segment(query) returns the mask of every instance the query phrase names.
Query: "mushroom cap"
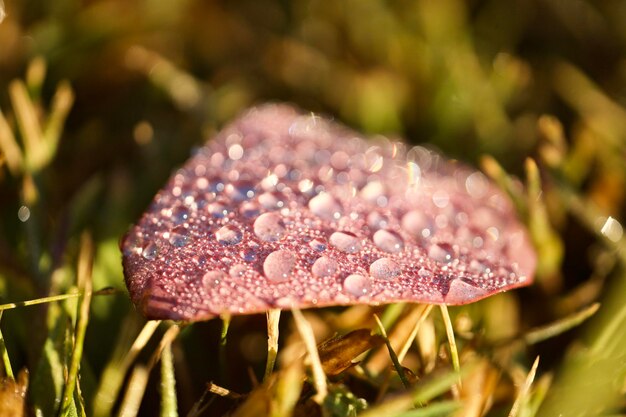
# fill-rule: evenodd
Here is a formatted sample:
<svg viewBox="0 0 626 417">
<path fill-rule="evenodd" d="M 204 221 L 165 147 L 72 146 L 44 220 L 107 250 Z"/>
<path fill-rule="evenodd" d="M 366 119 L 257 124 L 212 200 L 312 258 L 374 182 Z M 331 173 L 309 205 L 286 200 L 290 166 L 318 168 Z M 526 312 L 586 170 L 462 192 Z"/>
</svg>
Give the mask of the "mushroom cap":
<svg viewBox="0 0 626 417">
<path fill-rule="evenodd" d="M 405 145 L 379 137 L 368 140 L 353 131 L 319 116 L 301 113 L 287 105 L 266 105 L 250 110 L 220 132 L 175 172 L 138 222 L 127 233 L 121 243 L 125 280 L 133 301 L 148 319 L 205 320 L 224 313 L 247 314 L 278 308 L 387 303 L 403 301 L 442 304 L 466 304 L 509 289 L 530 284 L 537 259 L 526 232 L 507 197 L 479 172 L 418 146 L 407 150 Z"/>
</svg>

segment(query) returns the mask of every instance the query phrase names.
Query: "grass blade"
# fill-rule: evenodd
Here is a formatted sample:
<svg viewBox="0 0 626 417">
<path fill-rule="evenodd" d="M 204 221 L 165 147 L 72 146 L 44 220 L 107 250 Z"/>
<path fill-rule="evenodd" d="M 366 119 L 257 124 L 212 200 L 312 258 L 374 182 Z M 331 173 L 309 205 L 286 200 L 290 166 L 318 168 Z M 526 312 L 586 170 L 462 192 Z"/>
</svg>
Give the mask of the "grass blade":
<svg viewBox="0 0 626 417">
<path fill-rule="evenodd" d="M 392 347 L 384 327 L 377 315 L 373 315 L 375 319 L 382 336 L 383 336 L 384 340 L 389 352 L 390 357 L 399 376 L 402 383 L 405 388 L 409 388 L 410 384 L 405 375 L 404 369 L 400 363 L 396 354 Z"/>
<path fill-rule="evenodd" d="M 547 325 L 532 330 L 526 333 L 523 337 L 524 341 L 528 344 L 535 344 L 560 334 L 570 329 L 579 325 L 597 312 L 600 306 L 600 303 L 595 303 L 590 306 L 569 316 Z"/>
<path fill-rule="evenodd" d="M 6 376 L 12 380 L 15 380 L 14 375 L 11 364 L 6 347 L 3 335 L 0 328 L 0 355 L 2 356 L 2 360 Z M 1 322 L 2 314 L 2 310 L 0 310 L 0 324 Z"/>
<path fill-rule="evenodd" d="M 460 363 L 459 358 L 458 351 L 455 338 L 454 331 L 447 307 L 444 303 L 440 307 L 440 308 L 445 326 L 450 350 L 453 367 L 458 376 L 458 387 L 461 388 L 460 369 Z"/>
<path fill-rule="evenodd" d="M 322 404 L 324 399 L 328 394 L 326 379 L 319 356 L 318 352 L 312 327 L 304 317 L 299 309 L 293 308 L 292 312 L 297 328 L 305 344 L 306 350 L 307 350 L 313 374 L 313 381 L 317 392 L 314 399 L 318 404 Z"/>
<path fill-rule="evenodd" d="M 27 160 L 28 170 L 37 170 L 40 155 L 43 149 L 43 135 L 35 107 L 31 99 L 23 82 L 19 80 L 14 80 L 9 87 L 9 91 L 24 144 L 25 154 Z"/>
<path fill-rule="evenodd" d="M 62 301 L 67 299 L 80 297 L 82 293 L 78 292 L 78 293 L 63 294 L 35 299 L 18 302 L 4 304 L 0 305 L 0 311 L 12 309 L 20 307 L 25 307 L 58 301 Z"/>
<path fill-rule="evenodd" d="M 147 384 L 149 376 L 149 372 L 146 366 L 142 365 L 137 365 L 133 370 L 129 379 L 128 385 L 120 408 L 119 417 L 133 417 L 137 416 Z"/>
<path fill-rule="evenodd" d="M 78 271 L 78 286 L 83 294 L 79 307 L 75 332 L 74 345 L 71 357 L 67 380 L 64 391 L 60 415 L 64 416 L 68 414 L 73 400 L 80 364 L 82 357 L 84 339 L 88 323 L 92 289 L 92 278 L 91 274 L 93 261 L 93 244 L 89 235 L 85 232 L 81 238 L 81 251 L 79 256 Z"/>
<path fill-rule="evenodd" d="M 10 171 L 13 176 L 18 176 L 23 168 L 23 154 L 10 127 L 0 110 L 0 149 L 4 154 L 7 165 Z"/>
<path fill-rule="evenodd" d="M 421 408 L 404 412 L 398 415 L 397 417 L 440 417 L 449 416 L 461 407 L 460 403 L 456 401 L 444 401 L 436 403 Z"/>
<path fill-rule="evenodd" d="M 278 349 L 279 327 L 281 309 L 273 309 L 267 312 L 268 343 L 268 353 L 265 371 L 263 381 L 267 380 L 273 371 L 277 355 Z"/>
<path fill-rule="evenodd" d="M 535 377 L 539 362 L 539 356 L 537 356 L 528 374 L 524 384 L 520 390 L 516 399 L 508 416 L 509 417 L 517 417 L 520 409 L 527 399 L 530 389 Z"/>
<path fill-rule="evenodd" d="M 101 381 L 94 399 L 93 415 L 97 417 L 102 417 L 111 415 L 111 410 L 117 398 L 127 371 L 154 333 L 162 321 L 148 321 L 144 326 L 128 350 L 122 349 L 114 353 L 113 357 L 107 365 L 102 374 Z M 127 393 L 125 399 L 130 395 Z"/>
<path fill-rule="evenodd" d="M 164 347 L 161 353 L 161 382 L 160 386 L 161 398 L 161 417 L 178 417 L 178 412 L 175 375 L 171 343 L 167 343 Z"/>
</svg>

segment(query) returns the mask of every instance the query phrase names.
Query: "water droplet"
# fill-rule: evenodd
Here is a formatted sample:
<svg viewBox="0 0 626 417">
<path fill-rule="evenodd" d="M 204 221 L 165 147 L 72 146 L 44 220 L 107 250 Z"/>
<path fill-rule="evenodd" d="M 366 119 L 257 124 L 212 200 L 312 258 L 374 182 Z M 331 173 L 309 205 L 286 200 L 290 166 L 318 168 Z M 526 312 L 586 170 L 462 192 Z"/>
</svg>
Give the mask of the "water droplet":
<svg viewBox="0 0 626 417">
<path fill-rule="evenodd" d="M 375 149 L 369 148 L 365 155 L 367 166 L 368 171 L 375 173 L 379 171 L 383 168 L 384 164 L 384 158 L 378 153 L 378 149 L 374 148 Z"/>
<path fill-rule="evenodd" d="M 346 253 L 355 253 L 361 251 L 361 244 L 359 238 L 355 234 L 348 232 L 333 232 L 329 238 L 330 244 L 339 250 Z"/>
<path fill-rule="evenodd" d="M 240 278 L 244 276 L 247 269 L 245 265 L 241 264 L 236 264 L 229 269 L 229 274 L 232 278 L 236 279 Z"/>
<path fill-rule="evenodd" d="M 250 181 L 234 181 L 236 182 L 228 183 L 225 187 L 225 194 L 233 200 L 237 202 L 247 200 L 254 197 L 255 193 L 255 184 Z"/>
<path fill-rule="evenodd" d="M 324 219 L 329 220 L 336 220 L 340 218 L 341 214 L 341 205 L 337 202 L 333 196 L 327 193 L 323 192 L 312 198 L 309 202 L 308 206 L 312 213 Z"/>
<path fill-rule="evenodd" d="M 173 220 L 174 224 L 181 224 L 187 221 L 188 221 L 190 213 L 188 209 L 184 206 L 180 205 L 172 209 L 171 214 L 171 219 Z"/>
<path fill-rule="evenodd" d="M 499 238 L 500 233 L 498 228 L 493 226 L 489 227 L 488 227 L 486 231 L 486 236 L 490 238 L 494 241 L 497 241 Z"/>
<path fill-rule="evenodd" d="M 433 274 L 431 271 L 423 267 L 421 267 L 418 271 L 418 275 L 419 277 L 424 279 L 428 279 L 432 278 Z"/>
<path fill-rule="evenodd" d="M 350 294 L 359 297 L 367 295 L 371 290 L 371 284 L 369 278 L 365 276 L 357 274 L 352 274 L 345 278 L 343 282 L 343 289 Z"/>
<path fill-rule="evenodd" d="M 189 240 L 188 230 L 182 226 L 178 226 L 170 231 L 169 241 L 172 246 L 179 247 L 186 245 Z"/>
<path fill-rule="evenodd" d="M 318 238 L 315 238 L 309 242 L 309 246 L 315 251 L 318 252 L 322 252 L 326 250 L 327 246 L 326 242 L 322 239 Z"/>
<path fill-rule="evenodd" d="M 433 223 L 429 217 L 424 212 L 413 210 L 406 213 L 403 217 L 401 223 L 403 230 L 411 235 L 419 238 L 419 239 L 431 237 L 434 231 Z"/>
<path fill-rule="evenodd" d="M 428 256 L 434 260 L 441 263 L 447 263 L 451 262 L 454 254 L 454 250 L 451 245 L 444 243 L 440 243 L 438 244 L 434 244 L 429 247 L 428 252 Z"/>
<path fill-rule="evenodd" d="M 471 271 L 476 272 L 481 274 L 487 272 L 487 274 L 490 270 L 488 266 L 482 262 L 475 259 L 472 259 L 470 262 L 469 267 Z"/>
<path fill-rule="evenodd" d="M 465 182 L 465 186 L 468 193 L 471 197 L 475 198 L 479 198 L 484 197 L 488 190 L 488 181 L 486 177 L 481 172 L 475 172 L 468 176 Z"/>
<path fill-rule="evenodd" d="M 331 276 L 335 274 L 338 268 L 338 263 L 334 260 L 325 256 L 323 256 L 318 259 L 314 263 L 311 270 L 312 274 L 320 278 L 327 277 Z"/>
<path fill-rule="evenodd" d="M 207 207 L 208 211 L 212 216 L 217 218 L 221 218 L 225 217 L 228 213 L 228 209 L 227 208 L 224 204 L 217 202 L 211 202 Z"/>
<path fill-rule="evenodd" d="M 389 220 L 386 216 L 382 214 L 377 211 L 373 211 L 368 214 L 367 219 L 367 223 L 371 230 L 377 230 L 388 226 Z"/>
<path fill-rule="evenodd" d="M 157 257 L 158 253 L 158 247 L 155 242 L 151 241 L 144 246 L 144 247 L 142 251 L 142 255 L 145 259 L 149 260 L 153 260 Z"/>
<path fill-rule="evenodd" d="M 438 190 L 433 193 L 432 198 L 434 205 L 438 207 L 439 208 L 445 208 L 448 204 L 450 199 L 449 195 L 446 191 L 442 190 Z"/>
<path fill-rule="evenodd" d="M 230 225 L 225 225 L 216 232 L 215 236 L 218 242 L 224 245 L 235 245 L 241 242 L 243 235 L 240 229 L 234 226 Z"/>
<path fill-rule="evenodd" d="M 280 193 L 274 192 L 266 192 L 258 196 L 258 201 L 261 206 L 267 210 L 276 210 L 281 208 L 285 206 L 285 200 L 284 196 Z"/>
<path fill-rule="evenodd" d="M 314 182 L 309 179 L 303 179 L 298 183 L 298 187 L 299 191 L 306 194 L 306 193 L 310 193 L 313 189 L 314 185 Z"/>
<path fill-rule="evenodd" d="M 367 201 L 374 204 L 377 203 L 378 199 L 385 195 L 385 186 L 379 181 L 372 181 L 367 184 L 360 192 L 360 196 Z"/>
<path fill-rule="evenodd" d="M 379 279 L 390 280 L 401 274 L 401 268 L 399 264 L 389 258 L 381 258 L 371 263 L 369 270 L 370 275 L 375 278 Z"/>
<path fill-rule="evenodd" d="M 269 242 L 281 240 L 286 230 L 284 223 L 278 214 L 274 213 L 263 213 L 255 221 L 253 225 L 254 232 L 261 240 Z"/>
<path fill-rule="evenodd" d="M 268 255 L 263 264 L 263 271 L 268 280 L 272 282 L 283 282 L 288 280 L 292 272 L 295 265 L 296 259 L 295 255 L 289 251 L 285 250 L 280 250 L 272 252 Z"/>
<path fill-rule="evenodd" d="M 259 215 L 260 213 L 260 207 L 254 202 L 247 201 L 242 203 L 239 209 L 239 213 L 244 217 L 250 219 L 255 217 Z"/>
<path fill-rule="evenodd" d="M 410 160 L 407 164 L 407 179 L 409 187 L 415 187 L 419 185 L 421 178 L 421 170 L 418 164 Z"/>
<path fill-rule="evenodd" d="M 120 248 L 123 252 L 124 256 L 129 256 L 135 254 L 141 255 L 143 250 L 141 246 L 142 241 L 140 235 L 134 233 L 130 234 L 130 232 L 120 243 Z"/>
<path fill-rule="evenodd" d="M 388 230 L 382 229 L 375 232 L 373 236 L 374 243 L 378 248 L 382 250 L 390 253 L 394 253 L 401 252 L 404 248 L 404 242 L 401 236 L 398 234 Z"/>
<path fill-rule="evenodd" d="M 218 286 L 222 281 L 225 277 L 225 273 L 223 271 L 213 270 L 214 271 L 209 271 L 205 273 L 202 277 L 202 283 L 205 288 L 212 288 Z"/>
<path fill-rule="evenodd" d="M 240 144 L 232 144 L 228 149 L 228 155 L 231 160 L 238 160 L 242 158 L 244 153 L 244 149 L 243 148 Z"/>
<path fill-rule="evenodd" d="M 245 249 L 240 252 L 240 256 L 246 261 L 248 262 L 252 262 L 256 260 L 258 256 L 258 252 L 257 249 L 253 248 L 249 248 Z"/>
<path fill-rule="evenodd" d="M 18 218 L 21 222 L 25 222 L 29 219 L 31 214 L 30 209 L 26 206 L 21 206 L 18 211 Z M 1 18 L 0 20 L 1 22 Z"/>
</svg>

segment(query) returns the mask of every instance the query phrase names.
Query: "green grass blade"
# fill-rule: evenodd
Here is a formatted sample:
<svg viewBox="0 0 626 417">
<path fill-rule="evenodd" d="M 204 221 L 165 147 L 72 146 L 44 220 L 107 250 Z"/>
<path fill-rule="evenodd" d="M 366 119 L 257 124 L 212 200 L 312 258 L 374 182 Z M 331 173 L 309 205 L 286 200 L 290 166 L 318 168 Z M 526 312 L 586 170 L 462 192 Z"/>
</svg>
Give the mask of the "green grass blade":
<svg viewBox="0 0 626 417">
<path fill-rule="evenodd" d="M 176 391 L 176 385 L 174 367 L 171 345 L 168 343 L 164 348 L 161 354 L 161 382 L 160 386 L 161 398 L 161 408 L 160 417 L 178 417 L 178 411 Z"/>
<path fill-rule="evenodd" d="M 162 321 L 148 321 L 144 326 L 130 347 L 128 348 L 120 341 L 117 345 L 120 349 L 117 348 L 102 374 L 101 381 L 94 399 L 93 415 L 97 417 L 110 416 L 112 408 L 117 398 L 125 377 L 128 370 L 154 333 Z"/>
<path fill-rule="evenodd" d="M 300 335 L 304 342 L 308 355 L 313 375 L 313 380 L 315 388 L 317 392 L 313 399 L 319 404 L 323 404 L 324 398 L 328 395 L 328 389 L 326 380 L 326 376 L 323 370 L 319 356 L 318 350 L 316 344 L 313 330 L 310 324 L 303 315 L 299 309 L 294 308 L 292 312 L 296 326 Z"/>
<path fill-rule="evenodd" d="M 0 356 L 1 354 L 5 373 L 7 377 L 13 380 L 15 379 L 7 349 L 5 344 L 4 337 L 0 328 Z M 0 310 L 0 324 L 2 317 L 2 310 Z"/>
<path fill-rule="evenodd" d="M 535 344 L 560 334 L 570 329 L 579 325 L 597 312 L 600 306 L 600 303 L 595 303 L 590 306 L 569 316 L 547 325 L 532 330 L 523 335 L 523 339 L 528 344 Z"/>
<path fill-rule="evenodd" d="M 137 365 L 133 370 L 129 378 L 128 387 L 125 393 L 120 409 L 119 416 L 122 417 L 133 417 L 137 416 L 149 378 L 149 371 L 145 365 Z"/>
<path fill-rule="evenodd" d="M 408 411 L 398 414 L 397 417 L 439 417 L 450 416 L 456 412 L 461 406 L 460 402 L 454 401 L 444 401 L 436 403 L 424 407 L 413 410 Z"/>
<path fill-rule="evenodd" d="M 376 314 L 374 316 L 375 320 L 382 335 L 385 341 L 390 357 L 404 387 L 409 389 L 410 384 L 405 374 L 404 369 L 400 363 L 396 354 L 390 342 L 385 329 L 382 323 Z"/>
<path fill-rule="evenodd" d="M 63 294 L 52 296 L 23 301 L 20 302 L 8 303 L 0 305 L 0 311 L 12 309 L 20 307 L 26 307 L 40 304 L 49 303 L 57 301 L 62 301 L 67 299 L 80 297 L 82 293 L 72 293 L 68 294 Z"/>
<path fill-rule="evenodd" d="M 64 416 L 69 415 L 70 406 L 73 404 L 74 391 L 77 381 L 80 363 L 82 358 L 84 340 L 88 323 L 92 289 L 92 278 L 91 274 L 93 261 L 93 244 L 89 235 L 85 233 L 81 238 L 81 252 L 79 257 L 78 272 L 78 282 L 79 288 L 83 294 L 79 307 L 75 332 L 74 342 L 74 346 L 71 358 L 66 385 L 64 391 L 62 405 L 60 411 L 60 415 Z"/>
</svg>

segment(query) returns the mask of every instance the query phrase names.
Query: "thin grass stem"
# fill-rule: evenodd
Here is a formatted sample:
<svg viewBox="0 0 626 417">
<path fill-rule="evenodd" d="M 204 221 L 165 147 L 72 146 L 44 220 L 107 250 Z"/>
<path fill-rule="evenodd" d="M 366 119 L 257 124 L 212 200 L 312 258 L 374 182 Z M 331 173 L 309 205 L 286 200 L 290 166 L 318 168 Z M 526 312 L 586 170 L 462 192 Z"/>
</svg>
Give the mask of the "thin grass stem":
<svg viewBox="0 0 626 417">
<path fill-rule="evenodd" d="M 322 404 L 328 393 L 326 378 L 319 356 L 312 327 L 304 317 L 300 310 L 295 307 L 292 311 L 296 326 L 305 344 L 311 364 L 314 385 L 317 392 L 313 398 L 318 404 Z"/>
<path fill-rule="evenodd" d="M 409 389 L 410 384 L 405 374 L 404 369 L 401 364 L 390 342 L 385 329 L 381 321 L 377 315 L 374 315 L 377 324 L 381 334 L 384 339 L 389 352 L 390 357 L 404 387 Z"/>
<path fill-rule="evenodd" d="M 279 309 L 272 309 L 267 312 L 268 344 L 268 353 L 263 381 L 265 382 L 273 372 L 278 350 L 279 326 L 281 310 Z"/>
</svg>

